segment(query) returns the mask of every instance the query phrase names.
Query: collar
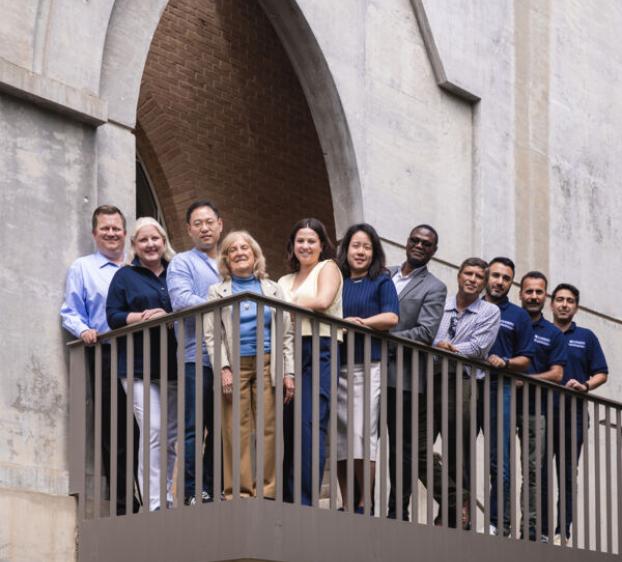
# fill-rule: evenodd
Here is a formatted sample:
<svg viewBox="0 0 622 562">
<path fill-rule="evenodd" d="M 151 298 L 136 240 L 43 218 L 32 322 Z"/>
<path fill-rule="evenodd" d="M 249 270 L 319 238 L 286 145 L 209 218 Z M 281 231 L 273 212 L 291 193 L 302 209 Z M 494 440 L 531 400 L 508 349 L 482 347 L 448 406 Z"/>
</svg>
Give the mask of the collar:
<svg viewBox="0 0 622 562">
<path fill-rule="evenodd" d="M 139 258 L 135 257 L 132 261 L 130 265 L 135 268 L 148 273 L 156 277 L 160 277 L 166 274 L 167 269 L 168 265 L 168 261 L 163 258 L 161 260 L 164 269 L 160 276 L 156 276 L 151 270 L 141 265 Z"/>
<path fill-rule="evenodd" d="M 421 266 L 412 270 L 409 274 L 405 275 L 402 274 L 402 269 L 406 262 L 402 262 L 397 268 L 397 269 L 396 273 L 399 274 L 400 278 L 403 279 L 409 279 L 413 277 L 421 272 L 425 271 L 428 267 L 425 265 Z"/>
<path fill-rule="evenodd" d="M 458 312 L 456 298 L 455 294 L 447 298 L 444 311 L 450 312 L 454 311 Z M 482 299 L 477 299 L 468 306 L 468 307 L 464 309 L 463 313 L 468 312 L 472 313 L 477 314 L 482 305 Z"/>
<path fill-rule="evenodd" d="M 122 267 L 125 261 L 125 256 L 123 256 L 123 261 L 119 264 L 114 262 L 105 256 L 98 250 L 94 253 L 94 259 L 98 268 L 100 269 L 107 265 L 111 265 L 118 268 Z"/>
<path fill-rule="evenodd" d="M 509 305 L 510 304 L 508 296 L 507 295 L 498 303 L 491 303 L 489 304 L 494 304 L 500 308 L 501 310 L 505 310 Z M 483 296 L 481 300 L 487 300 Z"/>
<path fill-rule="evenodd" d="M 193 253 L 208 263 L 214 263 L 218 261 L 217 258 L 212 258 L 200 250 L 195 247 L 194 246 L 191 250 Z"/>
</svg>

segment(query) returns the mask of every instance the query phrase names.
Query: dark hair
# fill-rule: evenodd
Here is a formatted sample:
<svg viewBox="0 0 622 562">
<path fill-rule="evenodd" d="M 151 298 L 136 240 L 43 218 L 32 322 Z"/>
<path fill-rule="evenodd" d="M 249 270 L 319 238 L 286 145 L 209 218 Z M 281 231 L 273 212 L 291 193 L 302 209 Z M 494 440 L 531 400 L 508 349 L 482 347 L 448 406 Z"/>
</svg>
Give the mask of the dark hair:
<svg viewBox="0 0 622 562">
<path fill-rule="evenodd" d="M 96 230 L 98 222 L 98 217 L 101 215 L 113 215 L 117 214 L 121 217 L 124 231 L 126 228 L 126 221 L 125 217 L 119 208 L 115 206 L 109 205 L 101 205 L 96 208 L 93 213 L 92 218 L 92 229 L 93 233 Z"/>
<path fill-rule="evenodd" d="M 548 285 L 548 280 L 544 273 L 537 271 L 532 271 L 528 272 L 521 278 L 520 285 L 521 291 L 525 280 L 530 278 L 533 279 L 539 279 L 543 280 L 545 285 L 545 290 Z"/>
<path fill-rule="evenodd" d="M 486 261 L 480 258 L 476 257 L 471 257 L 464 260 L 461 264 L 459 268 L 458 275 L 467 267 L 477 267 L 482 269 L 486 272 L 488 265 Z"/>
<path fill-rule="evenodd" d="M 435 228 L 428 224 L 420 224 L 411 229 L 411 233 L 419 229 L 425 229 L 429 231 L 434 235 L 435 239 L 435 246 L 438 246 L 439 241 L 439 237 L 438 233 Z"/>
<path fill-rule="evenodd" d="M 194 202 L 187 208 L 186 213 L 186 220 L 187 224 L 190 224 L 191 214 L 197 209 L 203 207 L 209 207 L 215 214 L 220 219 L 220 212 L 214 204 L 208 200 L 202 199 L 204 200 L 198 200 Z"/>
<path fill-rule="evenodd" d="M 500 263 L 503 265 L 512 269 L 513 275 L 515 274 L 515 265 L 513 261 L 509 258 L 505 257 L 499 257 L 499 256 L 494 258 L 490 261 L 488 265 L 489 267 L 493 265 L 495 263 Z"/>
<path fill-rule="evenodd" d="M 289 266 L 291 271 L 295 272 L 299 271 L 300 264 L 294 253 L 295 240 L 297 232 L 301 229 L 306 228 L 310 228 L 318 235 L 322 248 L 319 259 L 321 261 L 328 259 L 334 259 L 335 255 L 334 245 L 330 240 L 324 224 L 316 218 L 306 218 L 298 221 L 293 227 L 288 238 L 287 247 L 287 257 Z"/>
<path fill-rule="evenodd" d="M 367 274 L 371 279 L 375 279 L 379 275 L 386 270 L 385 266 L 386 260 L 384 251 L 378 235 L 374 227 L 366 223 L 359 223 L 349 227 L 341 241 L 338 248 L 336 261 L 344 277 L 350 277 L 351 273 L 347 258 L 348 249 L 352 238 L 359 231 L 365 233 L 370 239 L 372 247 L 372 259 Z"/>
<path fill-rule="evenodd" d="M 559 283 L 555 288 L 552 293 L 552 299 L 555 299 L 557 293 L 561 290 L 567 290 L 571 292 L 574 296 L 577 304 L 579 304 L 580 296 L 580 292 L 578 288 L 571 284 L 567 283 Z"/>
</svg>

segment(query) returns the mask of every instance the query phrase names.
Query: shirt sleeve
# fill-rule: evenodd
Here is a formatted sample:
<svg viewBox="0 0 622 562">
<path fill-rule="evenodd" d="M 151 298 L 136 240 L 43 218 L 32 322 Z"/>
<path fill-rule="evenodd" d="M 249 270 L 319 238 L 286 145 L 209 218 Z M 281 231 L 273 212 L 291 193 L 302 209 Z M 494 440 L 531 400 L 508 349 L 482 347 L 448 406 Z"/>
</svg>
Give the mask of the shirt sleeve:
<svg viewBox="0 0 622 562">
<path fill-rule="evenodd" d="M 500 310 L 495 306 L 493 307 L 487 307 L 488 313 L 482 313 L 481 320 L 475 324 L 468 340 L 454 345 L 460 354 L 466 357 L 485 360 L 496 339 L 500 324 Z"/>
<path fill-rule="evenodd" d="M 380 311 L 381 313 L 385 313 L 389 312 L 397 314 L 399 317 L 399 300 L 395 286 L 390 277 L 386 276 L 383 276 L 379 289 Z"/>
<path fill-rule="evenodd" d="M 81 333 L 91 328 L 88 324 L 88 316 L 86 308 L 85 296 L 84 279 L 79 264 L 74 263 L 70 268 L 67 276 L 63 303 L 60 312 L 62 327 L 68 331 L 78 339 Z"/>
<path fill-rule="evenodd" d="M 608 374 L 608 367 L 604 353 L 598 339 L 594 333 L 590 331 L 590 344 L 589 365 L 589 376 L 600 373 Z"/>
<path fill-rule="evenodd" d="M 520 324 L 518 325 L 516 349 L 512 356 L 513 357 L 523 356 L 531 358 L 535 356 L 535 349 L 533 325 L 530 318 L 526 312 L 521 311 Z"/>
<path fill-rule="evenodd" d="M 167 271 L 167 285 L 173 311 L 181 310 L 204 304 L 206 300 L 194 292 L 194 286 L 192 272 L 187 261 L 176 255 L 169 264 Z"/>
<path fill-rule="evenodd" d="M 558 365 L 565 366 L 567 363 L 567 348 L 565 340 L 562 333 L 558 332 L 552 342 L 551 353 L 550 353 L 548 369 L 549 368 L 554 365 Z"/>
<path fill-rule="evenodd" d="M 125 268 L 122 268 L 114 275 L 109 288 L 106 305 L 106 311 L 107 321 L 111 329 L 115 329 L 123 327 L 127 325 L 127 319 L 129 312 L 127 289 L 124 277 Z"/>
</svg>

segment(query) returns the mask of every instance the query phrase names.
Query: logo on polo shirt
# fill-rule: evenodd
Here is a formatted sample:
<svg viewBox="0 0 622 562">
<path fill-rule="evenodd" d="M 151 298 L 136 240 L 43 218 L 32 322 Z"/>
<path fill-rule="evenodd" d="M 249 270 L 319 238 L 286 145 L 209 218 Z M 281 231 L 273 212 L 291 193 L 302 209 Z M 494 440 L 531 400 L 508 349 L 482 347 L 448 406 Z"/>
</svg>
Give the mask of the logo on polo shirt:
<svg viewBox="0 0 622 562">
<path fill-rule="evenodd" d="M 577 348 L 584 349 L 586 348 L 586 342 L 581 340 L 574 340 L 570 339 L 568 343 L 568 346 Z"/>
<path fill-rule="evenodd" d="M 534 335 L 534 342 L 537 344 L 548 347 L 552 344 L 550 338 L 548 338 L 538 335 Z"/>
<path fill-rule="evenodd" d="M 515 327 L 514 323 L 508 320 L 506 320 L 502 319 L 500 322 L 500 326 L 508 330 L 513 331 L 514 331 Z"/>
</svg>

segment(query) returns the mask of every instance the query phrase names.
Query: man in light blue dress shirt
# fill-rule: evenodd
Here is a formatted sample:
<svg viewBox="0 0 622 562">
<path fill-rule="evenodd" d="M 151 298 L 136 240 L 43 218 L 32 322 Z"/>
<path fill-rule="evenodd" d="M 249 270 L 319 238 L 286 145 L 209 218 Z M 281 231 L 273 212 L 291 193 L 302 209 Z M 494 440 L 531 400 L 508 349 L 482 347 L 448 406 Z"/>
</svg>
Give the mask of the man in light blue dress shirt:
<svg viewBox="0 0 622 562">
<path fill-rule="evenodd" d="M 68 271 L 63 305 L 60 312 L 63 328 L 89 346 L 94 345 L 102 334 L 110 330 L 106 317 L 106 303 L 109 286 L 113 276 L 123 266 L 126 232 L 126 219 L 117 207 L 106 205 L 96 208 L 92 217 L 92 232 L 96 247 L 96 253 L 77 258 Z M 102 460 L 106 476 L 110 478 L 110 415 L 111 395 L 110 372 L 110 346 L 106 343 L 102 343 Z M 117 437 L 117 501 L 116 506 L 118 514 L 125 514 L 126 434 L 125 415 L 119 415 Z M 117 412 L 126 412 L 126 395 L 119 381 L 117 387 Z M 87 356 L 91 373 L 94 373 L 94 347 L 87 347 Z M 134 512 L 138 508 L 135 501 Z M 136 437 L 133 443 L 138 444 Z"/>
<path fill-rule="evenodd" d="M 208 290 L 211 285 L 220 282 L 220 276 L 218 270 L 218 244 L 223 227 L 222 220 L 216 207 L 208 200 L 201 200 L 193 203 L 186 212 L 187 231 L 194 245 L 191 250 L 177 254 L 168 266 L 167 283 L 173 310 L 177 311 L 203 304 L 207 301 Z M 196 358 L 195 315 L 184 319 L 184 360 L 185 364 L 184 439 L 184 491 L 185 503 L 191 505 L 197 502 L 195 491 L 195 445 L 196 441 L 195 405 L 196 399 L 195 388 Z M 203 459 L 202 502 L 208 502 L 213 496 L 213 432 L 210 426 L 213 418 L 213 373 L 204 342 L 202 348 L 203 382 L 203 419 L 200 425 L 207 434 Z M 203 332 L 199 329 L 199 338 Z"/>
</svg>

